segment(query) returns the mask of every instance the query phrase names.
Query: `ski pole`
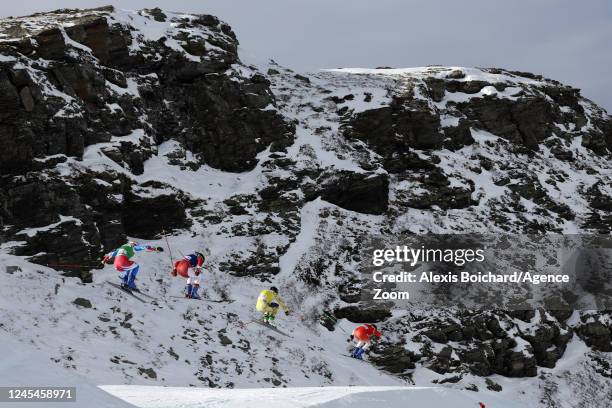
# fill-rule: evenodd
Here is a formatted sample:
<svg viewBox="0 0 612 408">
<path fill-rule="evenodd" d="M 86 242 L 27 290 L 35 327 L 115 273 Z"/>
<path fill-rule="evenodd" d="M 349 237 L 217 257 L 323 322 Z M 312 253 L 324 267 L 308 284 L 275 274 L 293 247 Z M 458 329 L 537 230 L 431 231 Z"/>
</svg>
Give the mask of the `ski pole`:
<svg viewBox="0 0 612 408">
<path fill-rule="evenodd" d="M 324 315 L 330 318 L 336 325 L 338 322 L 338 320 L 333 316 L 326 312 L 323 312 L 323 316 Z M 345 334 L 349 334 L 340 326 L 338 326 L 342 332 L 343 331 Z"/>
<path fill-rule="evenodd" d="M 173 259 L 171 249 L 165 231 L 164 232 L 164 237 L 168 250 L 171 263 L 170 267 L 172 268 L 173 266 Z"/>
<path fill-rule="evenodd" d="M 254 320 L 244 321 L 243 321 L 238 320 L 232 323 L 233 326 L 238 326 L 243 329 L 244 329 L 250 324 L 255 322 Z"/>
<path fill-rule="evenodd" d="M 338 322 L 339 321 L 335 318 L 336 317 L 324 311 L 322 314 L 325 315 L 333 320 L 334 322 Z"/>
</svg>

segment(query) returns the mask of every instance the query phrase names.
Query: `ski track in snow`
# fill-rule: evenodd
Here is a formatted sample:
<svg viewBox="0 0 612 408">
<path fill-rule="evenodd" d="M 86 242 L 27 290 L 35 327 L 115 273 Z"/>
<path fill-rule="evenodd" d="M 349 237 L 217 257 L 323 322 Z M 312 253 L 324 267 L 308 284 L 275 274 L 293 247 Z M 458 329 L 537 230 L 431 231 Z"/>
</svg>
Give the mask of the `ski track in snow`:
<svg viewBox="0 0 612 408">
<path fill-rule="evenodd" d="M 101 386 L 102 389 L 140 408 L 269 408 L 339 408 L 343 407 L 360 408 L 370 408 L 374 406 L 384 406 L 390 408 L 402 408 L 431 406 L 461 408 L 470 408 L 477 407 L 481 397 L 478 393 L 431 387 L 365 387 L 361 386 L 349 387 L 305 387 L 274 389 L 208 390 L 183 388 L 118 386 Z M 516 404 L 499 397 L 487 395 L 488 406 L 496 408 L 516 408 Z M 521 407 L 528 408 L 528 404 Z"/>
<path fill-rule="evenodd" d="M 317 234 L 317 229 L 319 222 L 319 211 L 324 208 L 332 206 L 319 198 L 305 205 L 301 211 L 301 229 L 294 243 L 289 248 L 286 253 L 282 255 L 279 261 L 281 272 L 278 276 L 280 278 L 288 279 L 302 257 L 309 249 L 315 245 Z"/>
</svg>

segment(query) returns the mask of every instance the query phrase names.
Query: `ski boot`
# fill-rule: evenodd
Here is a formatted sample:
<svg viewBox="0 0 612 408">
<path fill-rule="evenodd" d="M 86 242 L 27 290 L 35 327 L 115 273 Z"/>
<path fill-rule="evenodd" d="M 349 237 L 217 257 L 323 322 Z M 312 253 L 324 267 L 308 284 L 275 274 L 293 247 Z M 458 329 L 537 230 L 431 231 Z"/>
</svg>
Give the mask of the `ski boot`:
<svg viewBox="0 0 612 408">
<path fill-rule="evenodd" d="M 135 265 L 132 268 L 124 270 L 120 277 L 122 281 L 121 287 L 126 290 L 132 291 L 139 292 L 139 290 L 136 286 L 135 282 L 139 269 L 139 265 Z"/>
<path fill-rule="evenodd" d="M 126 290 L 130 290 L 129 287 L 128 283 L 129 281 L 129 272 L 124 272 L 118 276 L 121 281 L 121 282 L 120 286 L 124 289 Z"/>
<path fill-rule="evenodd" d="M 200 297 L 198 294 L 199 285 L 190 285 L 192 286 L 190 294 L 190 298 L 195 299 L 200 299 Z"/>
<path fill-rule="evenodd" d="M 275 317 L 273 314 L 269 313 L 265 313 L 263 318 L 263 322 L 268 325 L 273 326 L 273 323 L 275 319 Z"/>
<path fill-rule="evenodd" d="M 136 275 L 136 274 L 132 272 L 129 277 L 127 282 L 127 286 L 129 290 L 136 292 L 138 292 L 140 291 L 136 285 L 135 283 Z"/>
<path fill-rule="evenodd" d="M 192 285 L 191 284 L 187 284 L 185 288 L 185 297 L 187 298 L 191 298 L 192 289 Z"/>
<path fill-rule="evenodd" d="M 363 355 L 365 351 L 364 349 L 360 347 L 356 347 L 352 350 L 351 355 L 351 357 L 362 360 L 363 359 Z"/>
</svg>

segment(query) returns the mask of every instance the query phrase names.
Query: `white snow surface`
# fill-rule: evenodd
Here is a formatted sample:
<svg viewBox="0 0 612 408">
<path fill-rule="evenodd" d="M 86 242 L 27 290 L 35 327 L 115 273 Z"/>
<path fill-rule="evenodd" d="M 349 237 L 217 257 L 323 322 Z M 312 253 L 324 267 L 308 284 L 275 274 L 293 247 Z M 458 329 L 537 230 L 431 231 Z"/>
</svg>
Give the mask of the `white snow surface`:
<svg viewBox="0 0 612 408">
<path fill-rule="evenodd" d="M 435 77 L 442 78 L 454 71 L 458 70 L 464 72 L 465 76 L 455 80 L 466 82 L 470 81 L 505 82 L 528 84 L 535 85 L 543 83 L 539 80 L 523 77 L 507 73 L 492 73 L 479 68 L 455 66 L 429 66 L 427 67 L 395 68 L 379 68 L 375 69 L 367 68 L 351 68 L 329 69 L 323 71 L 335 73 L 380 76 L 403 77 L 418 77 L 422 78 L 429 77 Z"/>
<path fill-rule="evenodd" d="M 485 398 L 485 406 L 497 408 L 527 408 L 531 405 L 521 405 L 493 395 L 483 396 L 477 393 L 438 387 L 304 387 L 273 389 L 267 388 L 234 390 L 220 389 L 200 389 L 173 387 L 132 386 L 101 386 L 102 389 L 140 408 L 286 408 L 341 408 L 345 407 L 358 408 L 371 408 L 375 406 L 383 406 L 389 408 L 406 408 L 431 406 L 461 408 L 475 408 Z"/>
<path fill-rule="evenodd" d="M 30 402 L 6 403 L 0 402 L 0 407 L 12 408 L 16 406 L 24 408 L 41 408 L 45 406 L 51 406 L 55 408 L 69 408 L 94 406 L 98 408 L 124 408 L 133 407 L 133 405 L 100 389 L 95 383 L 85 376 L 55 364 L 32 348 L 30 343 L 21 343 L 15 339 L 3 334 L 0 338 L 0 346 L 3 351 L 0 361 L 0 387 L 76 387 L 76 402 L 55 402 L 48 405 L 40 402 Z M 91 405 L 94 400 L 96 405 Z"/>
</svg>

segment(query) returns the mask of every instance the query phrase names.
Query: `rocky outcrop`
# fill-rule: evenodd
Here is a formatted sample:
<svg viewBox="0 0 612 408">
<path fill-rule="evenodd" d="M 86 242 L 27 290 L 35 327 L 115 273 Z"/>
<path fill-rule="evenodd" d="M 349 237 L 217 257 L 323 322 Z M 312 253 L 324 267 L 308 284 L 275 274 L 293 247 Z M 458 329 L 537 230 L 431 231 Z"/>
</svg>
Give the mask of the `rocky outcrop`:
<svg viewBox="0 0 612 408">
<path fill-rule="evenodd" d="M 604 114 L 598 128 L 588 128 L 586 114 L 577 89 L 564 86 L 554 81 L 545 82 L 544 78 L 533 76 L 534 87 L 516 86 L 510 81 L 514 78 L 531 75 L 491 69 L 490 73 L 507 75 L 501 82 L 490 82 L 483 80 L 465 80 L 465 75 L 460 70 L 453 74 L 426 77 L 421 81 L 410 79 L 405 91 L 395 94 L 387 106 L 362 111 L 345 117 L 342 130 L 345 137 L 363 141 L 384 158 L 384 167 L 391 172 L 400 172 L 406 170 L 422 169 L 428 166 L 414 155 L 414 150 L 427 150 L 445 147 L 454 150 L 473 143 L 470 128 L 485 130 L 508 140 L 517 151 L 537 149 L 541 143 L 552 135 L 568 136 L 577 130 L 584 130 L 583 144 L 597 154 L 609 153 L 609 118 Z M 457 123 L 448 125 L 442 123 L 441 116 L 451 117 Z M 422 94 L 427 95 L 436 105 L 423 103 Z"/>
<path fill-rule="evenodd" d="M 147 109 L 154 113 L 151 123 L 160 139 L 174 134 L 189 150 L 199 154 L 203 162 L 213 167 L 229 171 L 244 171 L 252 169 L 257 164 L 256 155 L 270 145 L 270 151 L 282 151 L 293 141 L 293 127 L 272 109 L 266 109 L 275 103 L 269 88 L 269 84 L 265 78 L 255 75 L 247 80 L 239 82 L 222 75 L 210 74 L 187 80 L 169 74 L 163 80 L 168 89 L 161 94 L 147 96 L 145 104 Z"/>
<path fill-rule="evenodd" d="M 170 231 L 174 229 L 185 228 L 190 225 L 187 219 L 185 211 L 185 205 L 180 198 L 174 195 L 166 195 L 144 196 L 129 192 L 124 199 L 121 213 L 123 226 L 127 235 L 141 237 L 145 239 L 153 239 L 165 231 Z"/>
<path fill-rule="evenodd" d="M 1 20 L 0 31 L 5 34 L 0 43 L 0 105 L 2 109 L 0 116 L 0 170 L 4 175 L 0 188 L 3 196 L 3 221 L 16 233 L 19 228 L 43 226 L 58 222 L 58 214 L 75 217 L 87 232 L 91 248 L 68 255 L 60 248 L 41 247 L 41 243 L 52 239 L 49 234 L 36 240 L 29 239 L 20 253 L 48 253 L 43 259 L 90 259 L 129 235 L 150 238 L 164 230 L 187 226 L 185 204 L 172 195 L 145 198 L 136 193 L 139 187 L 119 173 L 77 172 L 63 179 L 48 175 L 58 162 L 45 157 L 57 155 L 83 161 L 86 147 L 98 143 L 106 143 L 99 152 L 135 176 L 143 173 L 145 161 L 155 153 L 156 145 L 172 138 L 196 154 L 200 163 L 228 171 L 251 170 L 257 163 L 256 155 L 263 150 L 282 151 L 293 141 L 293 126 L 276 112 L 269 82 L 261 75 L 242 76 L 230 68 L 238 61 L 236 37 L 230 27 L 213 16 L 165 13 L 158 9 L 130 13 L 118 12 L 111 7 L 88 10 L 62 10 L 29 17 Z M 77 243 L 81 238 L 80 229 L 63 229 Z M 88 183 L 109 179 L 97 192 Z M 164 35 L 156 34 L 147 28 L 155 23 Z M 30 172 L 24 181 L 18 175 Z M 118 188 L 113 182 L 121 180 Z"/>
<path fill-rule="evenodd" d="M 554 368 L 558 360 L 563 356 L 566 346 L 573 336 L 572 330 L 543 311 L 518 311 L 513 313 L 514 317 L 502 312 L 463 312 L 450 318 L 437 317 L 413 316 L 410 324 L 412 329 L 408 331 L 413 344 L 412 355 L 418 357 L 414 361 L 424 364 L 439 374 L 458 373 L 469 373 L 481 376 L 496 374 L 512 377 L 533 377 L 537 375 L 538 367 Z M 599 333 L 593 338 L 599 340 L 605 331 L 590 330 L 583 327 L 577 332 Z M 414 351 L 414 344 L 422 344 L 418 350 Z M 439 314 L 444 317 L 446 311 Z"/>
<path fill-rule="evenodd" d="M 359 323 L 363 322 L 372 323 L 377 323 L 383 321 L 391 316 L 390 309 L 386 308 L 382 305 L 377 307 L 365 307 L 350 305 L 338 309 L 334 311 L 335 317 L 339 319 L 347 319 L 352 322 Z"/>
<path fill-rule="evenodd" d="M 578 335 L 583 338 L 587 345 L 588 345 L 599 351 L 608 352 L 612 351 L 612 329 L 599 321 L 592 321 L 578 326 L 577 331 Z"/>
<path fill-rule="evenodd" d="M 321 198 L 348 210 L 369 214 L 382 214 L 388 209 L 389 180 L 386 174 L 358 173 L 343 171 L 332 174 L 325 174 L 321 176 L 317 183 L 319 187 L 319 193 Z"/>
<path fill-rule="evenodd" d="M 420 357 L 405 349 L 402 344 L 394 344 L 384 343 L 376 346 L 374 351 L 369 354 L 369 359 L 377 367 L 385 371 L 393 374 L 401 378 L 409 379 L 411 373 L 416 367 L 415 363 L 419 361 Z"/>
<path fill-rule="evenodd" d="M 36 71 L 26 69 L 19 65 L 4 62 L 0 85 L 5 115 L 28 117 L 29 124 L 25 127 L 14 119 L 2 134 L 8 135 L 30 135 L 32 141 L 22 139 L 17 150 L 14 137 L 5 140 L 7 160 L 2 160 L 5 171 L 27 167 L 34 158 L 47 154 L 63 154 L 81 157 L 85 146 L 116 136 L 128 135 L 134 129 L 143 128 L 159 142 L 170 136 L 177 136 L 189 149 L 201 154 L 202 161 L 212 166 L 231 171 L 243 171 L 254 167 L 256 154 L 271 144 L 273 150 L 283 150 L 292 139 L 292 128 L 272 109 L 264 110 L 275 103 L 267 81 L 261 74 L 237 80 L 225 71 L 238 61 L 236 37 L 230 28 L 213 16 L 164 15 L 164 20 L 156 23 L 167 23 L 166 37 L 154 38 L 146 29 L 147 22 L 162 18 L 159 10 L 144 10 L 126 19 L 111 7 L 81 11 L 59 11 L 51 13 L 45 18 L 32 18 L 34 24 L 25 25 L 26 19 L 3 20 L 0 30 L 20 32 L 20 36 L 0 44 L 16 60 L 23 60 Z M 56 87 L 59 92 L 46 95 L 47 84 Z M 49 64 L 39 65 L 38 58 L 52 60 Z M 33 134 L 42 134 L 47 140 L 34 139 Z M 37 112 L 34 117 L 27 112 Z"/>
<path fill-rule="evenodd" d="M 408 164 L 401 165 L 398 158 L 410 153 L 411 149 L 433 149 L 442 147 L 443 135 L 441 131 L 440 118 L 435 112 L 431 112 L 427 107 L 408 98 L 395 97 L 388 106 L 364 111 L 354 115 L 342 125 L 345 138 L 363 140 L 385 159 L 385 168 L 392 172 L 408 169 Z"/>
</svg>

